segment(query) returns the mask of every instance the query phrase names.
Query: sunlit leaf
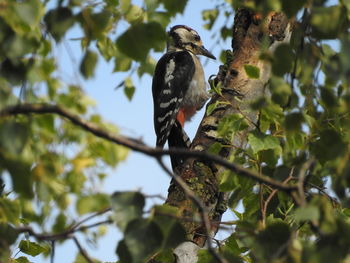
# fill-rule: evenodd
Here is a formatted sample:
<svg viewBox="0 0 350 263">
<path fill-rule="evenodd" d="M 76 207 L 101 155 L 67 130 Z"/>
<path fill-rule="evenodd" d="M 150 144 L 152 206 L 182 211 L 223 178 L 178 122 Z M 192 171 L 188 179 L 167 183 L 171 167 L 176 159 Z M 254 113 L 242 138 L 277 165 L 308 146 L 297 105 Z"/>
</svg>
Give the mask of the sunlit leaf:
<svg viewBox="0 0 350 263">
<path fill-rule="evenodd" d="M 80 65 L 80 71 L 85 78 L 91 78 L 94 74 L 95 68 L 97 64 L 98 58 L 97 54 L 94 52 L 88 49 L 84 56 Z"/>
<path fill-rule="evenodd" d="M 264 150 L 280 148 L 280 144 L 279 140 L 271 135 L 267 135 L 255 130 L 249 133 L 248 138 L 249 143 L 252 148 L 254 153 Z"/>
<path fill-rule="evenodd" d="M 249 78 L 254 79 L 259 79 L 260 75 L 260 69 L 258 67 L 251 65 L 244 65 L 244 67 L 245 71 Z"/>
<path fill-rule="evenodd" d="M 39 22 L 43 13 L 43 7 L 40 1 L 36 0 L 29 0 L 24 2 L 19 2 L 13 7 L 15 7 L 15 11 L 21 19 L 31 27 L 32 27 L 36 26 Z"/>
<path fill-rule="evenodd" d="M 30 255 L 34 257 L 42 253 L 47 251 L 47 247 L 44 247 L 40 245 L 37 243 L 26 240 L 21 240 L 19 247 L 20 251 L 26 254 Z"/>
<path fill-rule="evenodd" d="M 22 256 L 15 259 L 15 261 L 17 263 L 31 263 L 31 261 L 29 261 L 26 257 Z"/>
<path fill-rule="evenodd" d="M 129 100 L 130 101 L 131 101 L 135 92 L 135 88 L 134 86 L 131 78 L 127 78 L 126 80 L 125 78 L 124 85 L 124 92 L 127 97 Z"/>
<path fill-rule="evenodd" d="M 307 221 L 318 220 L 320 215 L 319 216 L 319 211 L 317 207 L 313 206 L 308 206 L 306 207 L 301 207 L 296 209 L 294 215 L 295 219 L 299 221 Z"/>
<path fill-rule="evenodd" d="M 80 197 L 77 201 L 77 211 L 79 214 L 83 214 L 88 213 L 100 211 L 108 207 L 109 205 L 109 196 L 105 194 L 90 194 L 92 195 L 84 196 Z"/>
<path fill-rule="evenodd" d="M 135 5 L 131 5 L 131 6 L 125 15 L 125 18 L 129 23 L 133 23 L 142 22 L 144 14 L 144 11 L 139 6 Z"/>
</svg>

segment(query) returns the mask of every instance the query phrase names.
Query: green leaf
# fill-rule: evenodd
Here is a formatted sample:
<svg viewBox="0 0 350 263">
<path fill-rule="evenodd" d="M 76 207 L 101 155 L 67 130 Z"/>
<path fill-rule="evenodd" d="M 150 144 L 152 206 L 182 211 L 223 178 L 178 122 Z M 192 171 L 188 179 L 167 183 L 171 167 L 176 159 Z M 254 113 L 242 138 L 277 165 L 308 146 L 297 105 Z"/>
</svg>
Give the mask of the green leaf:
<svg viewBox="0 0 350 263">
<path fill-rule="evenodd" d="M 125 231 L 125 235 L 123 240 L 118 244 L 117 251 L 119 258 L 120 256 L 121 263 L 141 263 L 146 261 L 149 256 L 154 254 L 157 250 L 161 248 L 163 237 L 162 232 L 158 225 L 154 222 L 149 220 L 139 218 L 134 220 L 129 223 Z"/>
<path fill-rule="evenodd" d="M 112 197 L 111 202 L 112 200 L 112 208 L 114 216 L 113 218 L 121 230 L 124 231 L 129 222 L 135 219 L 142 217 L 143 209 L 145 202 L 145 198 L 141 193 L 137 192 L 115 192 Z"/>
<path fill-rule="evenodd" d="M 260 132 L 256 130 L 254 130 L 248 134 L 248 141 L 252 149 L 255 154 L 259 152 L 259 151 L 271 149 L 281 149 L 280 142 L 278 138 L 274 137 L 271 135 L 267 135 Z"/>
<path fill-rule="evenodd" d="M 140 64 L 139 68 L 138 69 L 138 76 L 141 77 L 146 73 L 150 75 L 152 77 L 155 70 L 156 62 L 152 57 L 148 56 L 146 60 Z"/>
<path fill-rule="evenodd" d="M 260 232 L 255 243 L 254 250 L 261 255 L 265 259 L 269 261 L 272 257 L 273 253 L 271 254 L 272 251 L 281 251 L 282 254 L 288 247 L 286 245 L 291 235 L 291 231 L 287 223 L 282 221 L 278 221 L 271 224 L 269 224 L 266 229 Z"/>
<path fill-rule="evenodd" d="M 288 114 L 285 118 L 285 127 L 287 131 L 292 132 L 299 132 L 301 129 L 302 124 L 304 120 L 303 114 L 296 112 Z"/>
<path fill-rule="evenodd" d="M 210 146 L 208 150 L 209 153 L 214 154 L 220 154 L 218 153 L 222 150 L 223 146 L 221 143 L 217 142 L 216 142 L 211 145 Z"/>
<path fill-rule="evenodd" d="M 338 99 L 332 90 L 327 88 L 322 88 L 320 89 L 321 93 L 321 98 L 327 108 L 333 108 L 337 106 L 338 106 Z"/>
<path fill-rule="evenodd" d="M 147 12 L 149 13 L 153 13 L 156 8 L 158 7 L 159 3 L 159 1 L 157 0 L 145 0 L 144 2 L 146 6 Z"/>
<path fill-rule="evenodd" d="M 154 215 L 152 219 L 161 228 L 162 232 L 164 238 L 162 244 L 162 248 L 173 248 L 182 242 L 185 241 L 186 233 L 180 222 L 175 218 L 181 216 L 178 208 L 166 204 L 161 206 L 155 206 L 153 210 Z"/>
<path fill-rule="evenodd" d="M 305 147 L 305 143 L 306 135 L 303 133 L 299 131 L 300 132 L 287 133 L 286 140 L 286 145 L 288 150 L 291 151 L 296 151 L 304 148 Z"/>
<path fill-rule="evenodd" d="M 108 37 L 103 37 L 97 41 L 97 47 L 99 51 L 105 59 L 106 61 L 110 61 L 109 60 L 117 55 L 117 49 L 115 43 Z"/>
<path fill-rule="evenodd" d="M 15 261 L 17 263 L 31 263 L 31 261 L 29 261 L 26 257 L 22 256 L 15 259 Z"/>
<path fill-rule="evenodd" d="M 174 254 L 173 253 L 173 249 L 163 249 L 159 251 L 154 258 L 154 261 L 157 262 L 165 262 L 163 263 L 172 262 L 176 262 L 176 259 Z"/>
<path fill-rule="evenodd" d="M 300 207 L 295 210 L 294 215 L 295 220 L 300 221 L 307 221 L 318 220 L 320 216 L 320 214 L 319 209 L 315 206 L 310 205 L 305 207 Z"/>
<path fill-rule="evenodd" d="M 123 14 L 124 14 L 130 9 L 131 5 L 131 0 L 120 0 L 120 9 Z"/>
<path fill-rule="evenodd" d="M 280 0 L 280 1 L 282 5 L 282 9 L 285 14 L 290 18 L 295 16 L 300 9 L 305 5 L 307 1 L 305 0 Z"/>
<path fill-rule="evenodd" d="M 8 170 L 11 176 L 12 183 L 13 185 L 13 189 L 23 197 L 26 198 L 32 198 L 34 194 L 33 192 L 33 188 L 32 186 L 33 180 L 31 172 L 31 164 L 21 160 L 19 160 L 15 158 L 0 158 L 0 163 L 4 168 Z"/>
<path fill-rule="evenodd" d="M 74 261 L 74 263 L 87 263 L 86 259 L 81 253 L 77 253 L 76 257 Z M 96 259 L 91 257 L 91 255 L 89 255 L 90 258 L 93 263 L 100 263 L 102 262 Z M 116 263 L 120 263 L 118 262 L 120 261 L 116 262 Z"/>
<path fill-rule="evenodd" d="M 166 10 L 173 16 L 177 14 L 178 13 L 183 13 L 187 3 L 187 0 L 179 0 L 175 1 L 171 0 L 161 0 L 161 3 L 163 3 Z"/>
<path fill-rule="evenodd" d="M 119 72 L 119 71 L 123 72 L 127 71 L 131 68 L 132 62 L 132 60 L 128 57 L 126 56 L 122 53 L 117 51 L 116 53 L 115 60 L 114 72 Z"/>
<path fill-rule="evenodd" d="M 38 0 L 28 0 L 24 2 L 17 2 L 14 6 L 15 11 L 17 14 L 21 19 L 23 21 L 31 27 L 37 26 L 40 21 L 41 17 L 43 14 L 43 7 L 42 3 Z"/>
<path fill-rule="evenodd" d="M 246 119 L 240 114 L 231 114 L 221 119 L 218 126 L 218 135 L 228 140 L 228 142 L 232 142 L 231 141 L 236 132 L 244 130 L 249 127 L 249 126 Z"/>
<path fill-rule="evenodd" d="M 322 7 L 315 7 L 311 9 L 311 18 L 310 23 L 312 27 L 312 35 L 318 38 L 323 39 L 335 39 L 341 31 L 345 25 L 346 19 L 346 11 L 344 7 L 337 5 L 336 6 Z"/>
<path fill-rule="evenodd" d="M 270 86 L 269 86 L 272 93 L 272 100 L 276 103 L 282 106 L 283 106 L 287 105 L 288 102 L 292 93 L 292 91 L 290 86 L 283 78 L 279 77 L 272 77 L 270 80 Z"/>
<path fill-rule="evenodd" d="M 169 14 L 167 12 L 163 12 L 159 11 L 160 12 L 154 12 L 149 19 L 150 23 L 151 21 L 159 23 L 163 28 L 167 27 L 171 20 L 171 18 Z"/>
<path fill-rule="evenodd" d="M 251 65 L 246 64 L 245 66 L 244 64 L 244 67 L 245 71 L 249 78 L 254 79 L 259 79 L 260 75 L 260 69 L 258 67 Z"/>
<path fill-rule="evenodd" d="M 273 58 L 272 69 L 273 73 L 277 76 L 282 76 L 286 73 L 290 72 L 292 69 L 292 67 L 295 56 L 289 44 L 282 44 L 278 46 L 274 52 L 274 56 Z"/>
<path fill-rule="evenodd" d="M 0 128 L 0 151 L 16 156 L 21 154 L 29 138 L 29 128 L 27 124 L 21 122 L 17 122 L 13 120 L 8 120 L 1 123 Z"/>
<path fill-rule="evenodd" d="M 208 115 L 211 115 L 216 108 L 220 103 L 220 101 L 216 100 L 214 103 L 208 104 L 206 111 L 207 116 Z"/>
<path fill-rule="evenodd" d="M 143 9 L 136 5 L 131 5 L 131 6 L 128 10 L 125 15 L 125 18 L 127 22 L 132 23 L 142 22 L 144 16 L 144 12 Z"/>
<path fill-rule="evenodd" d="M 53 231 L 56 233 L 58 233 L 64 231 L 67 227 L 67 216 L 63 213 L 59 213 L 61 214 L 58 214 L 52 227 Z"/>
<path fill-rule="evenodd" d="M 19 200 L 11 200 L 4 197 L 0 197 L 0 223 L 6 223 L 8 222 L 16 224 L 18 223 L 18 220 L 20 216 L 20 205 Z"/>
<path fill-rule="evenodd" d="M 146 58 L 151 48 L 156 49 L 154 50 L 158 51 L 162 50 L 165 45 L 166 37 L 165 31 L 159 23 L 153 22 L 143 24 L 137 24 L 132 26 L 117 39 L 117 45 L 118 49 L 131 58 L 138 61 L 144 61 Z"/>
<path fill-rule="evenodd" d="M 84 56 L 80 65 L 80 71 L 83 76 L 87 79 L 93 76 L 94 74 L 95 68 L 97 64 L 98 58 L 97 54 L 94 52 L 90 50 L 87 50 Z"/>
<path fill-rule="evenodd" d="M 48 251 L 48 247 L 44 247 L 34 242 L 33 242 L 26 240 L 21 240 L 19 247 L 20 251 L 26 254 L 30 255 L 34 257 L 40 254 Z"/>
<path fill-rule="evenodd" d="M 236 178 L 236 174 L 230 171 L 224 171 L 222 175 L 221 176 L 220 187 L 220 191 L 224 192 L 228 192 L 234 190 L 235 190 L 234 195 L 239 193 L 239 190 L 237 188 L 238 183 Z"/>
<path fill-rule="evenodd" d="M 347 144 L 343 139 L 339 133 L 331 129 L 325 129 L 327 130 L 322 130 L 319 134 L 319 138 L 311 147 L 312 151 L 319 160 L 322 164 L 323 163 L 329 160 L 333 160 L 345 153 L 345 152 L 347 148 Z"/>
<path fill-rule="evenodd" d="M 103 10 L 100 12 L 93 13 L 94 10 L 91 8 L 84 8 L 77 16 L 78 19 L 83 29 L 85 34 L 85 38 L 84 38 L 82 43 L 84 48 L 92 40 L 103 38 L 107 35 L 107 31 L 112 27 L 111 22 L 113 14 L 107 10 Z"/>
<path fill-rule="evenodd" d="M 127 97 L 129 100 L 130 101 L 131 101 L 135 92 L 135 88 L 133 84 L 132 79 L 128 77 L 128 78 L 125 79 L 124 84 L 124 92 Z"/>
<path fill-rule="evenodd" d="M 211 9 L 207 10 L 203 10 L 202 13 L 202 19 L 205 21 L 209 21 L 204 26 L 206 29 L 211 30 L 217 18 L 219 13 L 218 9 Z"/>
<path fill-rule="evenodd" d="M 245 252 L 244 249 L 240 248 L 240 247 L 237 241 L 237 236 L 236 238 L 235 234 L 233 234 L 226 240 L 225 244 L 225 248 L 226 247 L 232 252 L 237 255 L 238 255 L 243 252 Z"/>
<path fill-rule="evenodd" d="M 2 223 L 0 221 L 0 241 L 3 246 L 6 242 L 6 245 L 11 245 L 16 242 L 17 238 L 19 234 L 17 230 L 10 224 Z M 17 219 L 18 221 L 18 218 Z"/>
<path fill-rule="evenodd" d="M 45 15 L 44 19 L 46 26 L 48 30 L 57 42 L 59 42 L 65 34 L 67 30 L 71 28 L 73 25 L 75 21 L 72 11 L 69 8 L 65 7 L 60 7 L 51 10 Z"/>
<path fill-rule="evenodd" d="M 266 163 L 269 167 L 274 168 L 276 165 L 280 157 L 280 155 L 282 151 L 281 147 L 276 147 L 278 148 L 265 150 L 259 152 L 259 155 L 261 162 Z"/>
<path fill-rule="evenodd" d="M 93 212 L 96 212 L 108 207 L 110 203 L 109 200 L 109 196 L 105 194 L 99 193 L 97 194 L 96 194 L 85 196 L 80 197 L 77 201 L 77 211 L 80 215 Z"/>
</svg>

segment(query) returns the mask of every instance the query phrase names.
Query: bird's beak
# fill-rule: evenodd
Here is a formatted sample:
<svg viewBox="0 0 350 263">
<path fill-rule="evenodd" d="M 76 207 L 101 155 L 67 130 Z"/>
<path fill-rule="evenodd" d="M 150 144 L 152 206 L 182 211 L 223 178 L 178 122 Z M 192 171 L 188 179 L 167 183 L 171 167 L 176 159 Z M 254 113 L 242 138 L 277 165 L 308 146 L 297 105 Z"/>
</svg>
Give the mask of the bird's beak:
<svg viewBox="0 0 350 263">
<path fill-rule="evenodd" d="M 202 46 L 198 49 L 200 49 L 200 54 L 204 56 L 208 57 L 212 59 L 216 59 L 216 57 L 209 51 L 203 46 Z"/>
</svg>

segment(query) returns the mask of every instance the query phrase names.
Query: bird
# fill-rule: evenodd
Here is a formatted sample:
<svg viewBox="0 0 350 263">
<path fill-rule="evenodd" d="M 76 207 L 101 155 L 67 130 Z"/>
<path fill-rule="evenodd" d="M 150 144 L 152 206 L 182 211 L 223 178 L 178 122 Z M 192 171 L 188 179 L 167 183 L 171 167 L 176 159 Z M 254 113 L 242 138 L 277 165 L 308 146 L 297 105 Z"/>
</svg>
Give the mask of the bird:
<svg viewBox="0 0 350 263">
<path fill-rule="evenodd" d="M 216 59 L 214 55 L 204 47 L 200 35 L 193 29 L 184 25 L 177 25 L 172 27 L 168 33 L 167 51 L 159 60 L 156 65 L 152 81 L 152 90 L 154 110 L 154 126 L 156 137 L 156 147 L 163 148 L 167 140 L 169 148 L 189 148 L 191 143 L 184 129 L 185 121 L 189 121 L 194 114 L 204 106 L 209 97 L 202 64 L 197 56 L 202 55 L 212 59 Z M 173 171 L 181 165 L 185 159 L 178 156 L 170 155 Z"/>
</svg>

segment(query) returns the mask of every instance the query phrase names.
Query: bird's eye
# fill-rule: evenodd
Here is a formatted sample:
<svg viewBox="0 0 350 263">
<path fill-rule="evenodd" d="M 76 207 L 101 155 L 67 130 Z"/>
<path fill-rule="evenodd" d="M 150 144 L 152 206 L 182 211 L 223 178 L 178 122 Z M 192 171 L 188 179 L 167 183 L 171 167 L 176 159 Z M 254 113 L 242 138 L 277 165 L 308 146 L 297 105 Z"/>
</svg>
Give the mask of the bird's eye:
<svg viewBox="0 0 350 263">
<path fill-rule="evenodd" d="M 196 41 L 200 41 L 200 36 L 196 35 L 194 37 L 195 42 Z"/>
</svg>

